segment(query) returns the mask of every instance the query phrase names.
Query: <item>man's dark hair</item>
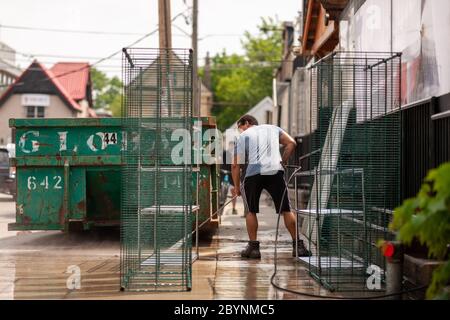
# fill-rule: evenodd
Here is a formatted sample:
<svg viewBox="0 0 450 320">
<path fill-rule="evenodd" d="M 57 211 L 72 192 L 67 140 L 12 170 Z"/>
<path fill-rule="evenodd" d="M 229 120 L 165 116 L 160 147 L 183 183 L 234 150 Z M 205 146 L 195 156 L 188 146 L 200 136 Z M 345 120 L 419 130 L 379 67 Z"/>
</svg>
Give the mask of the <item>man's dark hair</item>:
<svg viewBox="0 0 450 320">
<path fill-rule="evenodd" d="M 238 120 L 237 125 L 238 127 L 244 125 L 248 122 L 251 125 L 258 125 L 258 123 L 257 119 L 250 115 L 244 115 Z"/>
</svg>

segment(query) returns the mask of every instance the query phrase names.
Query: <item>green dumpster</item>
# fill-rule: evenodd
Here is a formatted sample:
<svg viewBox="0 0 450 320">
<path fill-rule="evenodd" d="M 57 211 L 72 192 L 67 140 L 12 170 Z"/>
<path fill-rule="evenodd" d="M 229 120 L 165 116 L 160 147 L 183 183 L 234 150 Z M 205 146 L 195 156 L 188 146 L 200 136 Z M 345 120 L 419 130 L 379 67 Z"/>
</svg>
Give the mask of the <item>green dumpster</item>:
<svg viewBox="0 0 450 320">
<path fill-rule="evenodd" d="M 121 151 L 126 147 L 123 141 L 122 120 L 117 118 L 87 119 L 10 119 L 10 127 L 15 131 L 16 147 L 16 157 L 10 160 L 12 166 L 16 167 L 17 190 L 16 213 L 16 222 L 9 224 L 8 230 L 69 230 L 69 226 L 76 225 L 86 230 L 99 226 L 118 226 L 120 222 L 121 195 L 120 191 L 122 158 Z M 196 200 L 201 208 L 197 217 L 200 224 L 208 220 L 218 207 L 217 190 L 218 171 L 216 165 L 203 165 L 199 166 L 199 173 L 195 172 L 192 180 Z M 215 127 L 214 118 L 202 118 L 202 131 Z M 216 227 L 218 223 L 209 223 L 204 226 Z"/>
<path fill-rule="evenodd" d="M 122 133 L 120 119 L 10 119 L 10 127 L 15 128 L 16 148 L 16 158 L 10 160 L 16 168 L 17 190 L 16 213 L 16 223 L 8 225 L 10 230 L 67 230 L 69 223 L 81 223 L 86 230 L 93 225 L 118 225 L 120 220 L 120 174 L 122 139 Z"/>
</svg>

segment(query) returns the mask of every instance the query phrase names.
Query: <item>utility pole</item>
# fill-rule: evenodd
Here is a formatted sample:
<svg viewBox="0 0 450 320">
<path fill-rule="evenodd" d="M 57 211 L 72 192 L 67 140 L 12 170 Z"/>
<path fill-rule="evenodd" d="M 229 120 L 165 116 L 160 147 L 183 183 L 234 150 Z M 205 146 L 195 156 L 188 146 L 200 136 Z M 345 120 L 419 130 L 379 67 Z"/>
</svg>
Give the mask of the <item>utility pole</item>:
<svg viewBox="0 0 450 320">
<path fill-rule="evenodd" d="M 172 48 L 172 44 L 171 21 L 171 13 L 170 0 L 158 0 L 159 16 L 159 43 L 160 49 L 168 48 Z"/>
<path fill-rule="evenodd" d="M 171 21 L 171 15 L 170 0 L 158 0 L 159 18 L 159 42 L 160 50 L 159 62 L 161 66 L 161 72 L 160 79 L 162 88 L 160 97 L 161 101 L 161 112 L 162 116 L 172 116 L 171 95 L 170 80 L 168 76 L 170 73 L 170 65 L 172 44 Z"/>
<path fill-rule="evenodd" d="M 198 0 L 193 0 L 193 15 L 192 38 L 193 60 L 193 86 L 194 116 L 200 116 L 200 88 L 198 74 Z"/>
</svg>

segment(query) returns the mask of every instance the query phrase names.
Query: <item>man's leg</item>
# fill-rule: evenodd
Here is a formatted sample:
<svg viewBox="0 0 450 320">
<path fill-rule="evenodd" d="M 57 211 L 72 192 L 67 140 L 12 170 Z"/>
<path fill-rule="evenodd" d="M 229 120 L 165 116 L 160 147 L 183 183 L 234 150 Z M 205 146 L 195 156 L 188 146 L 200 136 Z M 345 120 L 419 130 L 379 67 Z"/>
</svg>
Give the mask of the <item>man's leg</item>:
<svg viewBox="0 0 450 320">
<path fill-rule="evenodd" d="M 293 256 L 310 256 L 311 254 L 306 248 L 302 240 L 299 239 L 299 235 L 297 233 L 297 229 L 296 216 L 291 210 L 288 197 L 288 192 L 286 184 L 283 173 L 281 172 L 274 176 L 266 186 L 266 190 L 270 193 L 275 205 L 277 213 L 282 212 L 284 220 L 285 225 L 289 232 L 293 240 Z"/>
<path fill-rule="evenodd" d="M 237 214 L 236 205 L 236 190 L 234 186 L 231 186 L 231 194 L 233 198 L 232 203 L 232 214 Z"/>
<path fill-rule="evenodd" d="M 246 178 L 241 192 L 245 207 L 248 212 L 246 215 L 246 226 L 250 241 L 256 241 L 257 238 L 258 222 L 256 215 L 259 211 L 259 201 L 262 190 L 261 177 L 259 175 L 248 178 Z"/>
<path fill-rule="evenodd" d="M 289 232 L 293 240 L 295 240 L 297 236 L 296 231 L 296 217 L 294 213 L 290 211 L 286 211 L 288 212 L 283 212 L 283 216 L 285 225 Z"/>
<path fill-rule="evenodd" d="M 258 222 L 256 214 L 254 213 L 249 212 L 246 216 L 246 222 L 247 230 L 250 242 L 251 241 L 256 241 L 257 239 Z"/>
<path fill-rule="evenodd" d="M 262 190 L 259 176 L 255 176 L 246 179 L 244 183 L 243 190 L 242 194 L 246 209 L 250 213 L 247 213 L 246 218 L 246 224 L 249 240 L 247 247 L 241 252 L 241 257 L 245 258 L 256 259 L 260 259 L 261 257 L 259 246 L 259 242 L 255 239 L 257 239 L 258 222 L 256 215 L 259 211 L 259 201 L 260 195 Z"/>
<path fill-rule="evenodd" d="M 291 236 L 293 241 L 292 246 L 293 244 L 293 254 L 292 252 L 293 257 L 297 257 L 296 256 L 300 257 L 311 256 L 311 252 L 308 250 L 304 244 L 303 239 L 302 241 L 296 231 L 297 225 L 296 220 L 296 216 L 293 212 L 289 211 L 285 211 L 287 212 L 283 212 L 283 216 L 285 225 L 289 232 Z M 297 241 L 295 240 L 298 239 Z"/>
<path fill-rule="evenodd" d="M 245 249 L 241 253 L 241 258 L 252 259 L 261 259 L 260 247 L 260 243 L 256 240 L 257 238 L 258 221 L 255 213 L 248 213 L 246 216 L 246 224 L 249 237 L 249 241 Z"/>
<path fill-rule="evenodd" d="M 271 196 L 274 203 L 277 215 L 280 211 L 283 215 L 285 225 L 291 235 L 292 239 L 295 240 L 297 235 L 296 234 L 296 216 L 291 210 L 289 202 L 289 196 L 285 181 L 283 172 L 278 172 L 278 174 L 271 176 L 267 176 L 266 179 L 265 188 Z"/>
</svg>

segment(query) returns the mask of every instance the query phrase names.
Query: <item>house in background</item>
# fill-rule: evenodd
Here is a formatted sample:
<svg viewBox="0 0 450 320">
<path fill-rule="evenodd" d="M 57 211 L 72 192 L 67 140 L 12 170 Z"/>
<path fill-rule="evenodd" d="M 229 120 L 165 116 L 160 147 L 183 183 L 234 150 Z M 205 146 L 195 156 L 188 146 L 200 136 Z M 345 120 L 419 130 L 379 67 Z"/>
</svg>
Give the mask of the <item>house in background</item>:
<svg viewBox="0 0 450 320">
<path fill-rule="evenodd" d="M 212 87 L 211 68 L 209 52 L 208 52 L 205 60 L 204 73 L 202 78 L 200 81 L 201 85 L 200 94 L 200 116 L 211 116 L 211 112 L 213 105 L 213 94 L 211 89 Z"/>
<path fill-rule="evenodd" d="M 263 98 L 260 102 L 247 112 L 247 114 L 252 116 L 255 117 L 260 125 L 265 124 L 273 124 L 273 112 L 272 114 L 273 108 L 273 102 L 272 98 L 268 97 Z M 237 129 L 237 125 L 235 124 L 235 125 Z"/>
<path fill-rule="evenodd" d="M 5 91 L 8 87 L 10 85 L 18 78 L 21 73 L 21 68 L 16 67 L 15 52 L 12 48 L 1 42 L 0 43 L 0 94 Z"/>
<path fill-rule="evenodd" d="M 272 98 L 266 97 L 246 113 L 247 114 L 252 116 L 256 118 L 259 124 L 259 125 L 268 124 L 273 124 L 273 114 L 274 104 Z M 239 136 L 239 133 L 236 122 L 232 126 L 227 129 L 225 133 L 227 137 L 223 137 L 228 141 L 232 141 Z"/>
<path fill-rule="evenodd" d="M 78 117 L 95 117 L 95 112 L 93 111 L 92 84 L 90 74 L 90 67 L 88 63 L 61 62 L 54 65 L 50 70 L 60 83 L 66 90 L 68 94 L 82 109 L 85 114 L 78 115 Z"/>
<path fill-rule="evenodd" d="M 177 52 L 172 52 L 168 57 L 162 56 L 155 57 L 153 61 L 145 62 L 145 67 L 142 72 L 132 76 L 133 77 L 125 88 L 125 95 L 130 94 L 136 94 L 132 91 L 141 85 L 145 86 L 146 90 L 143 92 L 144 100 L 153 103 L 160 103 L 161 113 L 163 117 L 170 116 L 176 116 L 185 113 L 185 101 L 191 97 L 184 88 L 190 80 L 186 79 L 186 75 L 188 71 L 186 57 L 182 56 Z M 199 79 L 197 88 L 198 92 L 198 99 L 196 104 L 193 100 L 193 109 L 194 117 L 198 106 L 199 112 L 202 117 L 210 116 L 213 103 L 213 94 L 204 81 Z M 143 117 L 155 117 L 157 113 L 157 108 L 144 108 L 143 113 Z M 168 81 L 163 78 L 161 71 L 166 64 L 170 66 L 168 72 Z M 160 96 L 160 86 L 164 87 Z M 169 90 L 166 89 L 169 84 Z M 165 87 L 162 83 L 166 83 Z M 168 96 L 167 92 L 171 93 Z"/>
<path fill-rule="evenodd" d="M 90 76 L 89 63 L 57 63 L 50 70 L 37 61 L 34 61 L 8 88 L 0 97 L 0 145 L 14 142 L 9 123 L 9 119 L 14 118 L 59 118 L 96 117 L 96 113 L 92 108 L 92 88 Z"/>
</svg>

